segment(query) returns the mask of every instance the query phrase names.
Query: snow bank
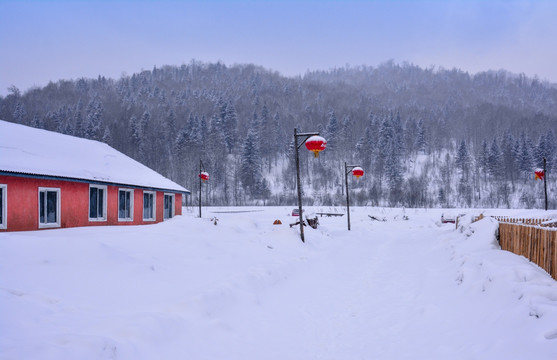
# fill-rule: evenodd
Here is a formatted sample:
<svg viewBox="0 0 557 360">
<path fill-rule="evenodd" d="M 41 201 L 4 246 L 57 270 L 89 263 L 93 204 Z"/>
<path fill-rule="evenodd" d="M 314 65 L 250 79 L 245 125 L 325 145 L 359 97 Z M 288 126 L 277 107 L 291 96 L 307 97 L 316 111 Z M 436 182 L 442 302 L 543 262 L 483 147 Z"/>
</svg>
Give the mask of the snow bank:
<svg viewBox="0 0 557 360">
<path fill-rule="evenodd" d="M 498 249 L 494 236 L 497 224 L 488 218 L 473 224 L 466 223 L 457 230 L 453 224 L 440 224 L 441 210 L 354 208 L 351 213 L 352 231 L 347 230 L 346 217 L 320 217 L 318 229 L 306 228 L 306 244 L 299 241 L 298 227 L 287 226 L 294 221 L 290 207 L 254 209 L 204 209 L 205 219 L 196 218 L 193 211 L 184 208 L 184 215 L 156 225 L 80 228 L 0 234 L 0 359 L 314 359 L 554 359 L 557 352 L 557 284 L 545 272 L 522 257 Z M 344 212 L 343 208 L 307 208 L 308 213 L 329 210 Z M 382 216 L 387 221 L 372 221 L 368 215 Z M 277 218 L 284 225 L 272 225 Z"/>
<path fill-rule="evenodd" d="M 485 294 L 486 303 L 498 304 L 504 309 L 513 309 L 531 317 L 530 321 L 524 320 L 522 325 L 528 328 L 540 338 L 557 339 L 557 324 L 555 320 L 557 300 L 557 284 L 545 271 L 524 257 L 516 255 L 507 251 L 502 251 L 496 238 L 498 222 L 491 218 L 486 218 L 470 225 L 463 226 L 462 230 L 464 237 L 455 241 L 453 261 L 459 264 L 457 283 L 468 291 L 475 292 L 481 292 Z M 540 215 L 551 216 L 555 215 L 544 213 L 536 214 L 536 211 L 524 212 L 520 217 L 534 218 Z M 508 355 L 519 358 L 514 351 Z M 535 329 L 536 325 L 544 325 L 539 329 Z M 502 323 L 506 321 L 501 318 Z"/>
</svg>

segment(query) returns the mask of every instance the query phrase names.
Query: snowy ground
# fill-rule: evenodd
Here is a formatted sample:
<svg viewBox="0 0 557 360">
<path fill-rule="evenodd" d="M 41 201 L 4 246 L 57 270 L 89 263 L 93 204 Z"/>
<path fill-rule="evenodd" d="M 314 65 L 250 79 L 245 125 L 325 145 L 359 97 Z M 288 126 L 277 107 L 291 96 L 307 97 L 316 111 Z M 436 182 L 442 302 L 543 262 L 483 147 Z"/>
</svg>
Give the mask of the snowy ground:
<svg viewBox="0 0 557 360">
<path fill-rule="evenodd" d="M 352 231 L 347 231 L 346 216 L 335 218 L 323 217 L 317 230 L 306 228 L 306 244 L 300 242 L 297 227 L 289 228 L 291 207 L 267 208 L 204 208 L 203 219 L 197 218 L 195 209 L 162 224 L 143 226 L 97 227 L 0 234 L 0 359 L 200 359 L 299 359 L 348 360 L 367 359 L 557 359 L 557 282 L 524 258 L 499 250 L 494 236 L 497 224 L 488 218 L 470 225 L 470 217 L 481 211 L 354 208 L 352 212 Z M 447 215 L 466 213 L 461 229 L 439 222 L 442 211 Z M 493 210 L 485 214 L 507 215 L 519 211 Z M 315 208 L 306 211 L 345 211 L 341 208 Z M 371 221 L 368 215 L 388 220 L 384 222 Z M 251 212 L 222 212 L 233 210 L 258 210 Z M 215 216 L 219 219 L 216 227 L 210 219 Z M 545 213 L 520 211 L 535 216 Z M 284 225 L 271 225 L 278 218 Z"/>
</svg>

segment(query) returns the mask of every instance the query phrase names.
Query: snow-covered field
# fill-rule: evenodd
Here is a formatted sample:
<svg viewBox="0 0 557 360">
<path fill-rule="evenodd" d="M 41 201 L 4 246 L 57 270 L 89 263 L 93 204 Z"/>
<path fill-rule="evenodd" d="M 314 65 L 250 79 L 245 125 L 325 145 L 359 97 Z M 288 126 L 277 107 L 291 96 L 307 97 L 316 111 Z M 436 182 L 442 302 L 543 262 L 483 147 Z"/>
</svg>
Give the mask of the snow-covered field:
<svg viewBox="0 0 557 360">
<path fill-rule="evenodd" d="M 352 231 L 347 230 L 346 217 L 319 218 L 318 229 L 305 228 L 306 244 L 299 240 L 298 227 L 290 228 L 292 208 L 203 208 L 203 219 L 197 218 L 195 209 L 164 223 L 146 226 L 94 227 L 0 234 L 0 359 L 191 359 L 195 360 L 302 359 L 356 360 L 361 359 L 557 359 L 557 283 L 545 272 L 522 257 L 498 249 L 495 234 L 497 223 L 488 218 L 470 225 L 471 216 L 480 214 L 480 210 L 435 210 L 352 208 Z M 466 212 L 459 230 L 452 224 L 440 224 L 441 212 L 448 216 Z M 548 213 L 531 211 L 490 210 L 486 214 L 508 215 L 519 212 L 536 216 Z M 345 212 L 342 208 L 316 208 L 306 210 Z M 383 222 L 370 220 L 369 215 L 387 219 Z M 284 224 L 272 225 L 277 218 Z"/>
</svg>

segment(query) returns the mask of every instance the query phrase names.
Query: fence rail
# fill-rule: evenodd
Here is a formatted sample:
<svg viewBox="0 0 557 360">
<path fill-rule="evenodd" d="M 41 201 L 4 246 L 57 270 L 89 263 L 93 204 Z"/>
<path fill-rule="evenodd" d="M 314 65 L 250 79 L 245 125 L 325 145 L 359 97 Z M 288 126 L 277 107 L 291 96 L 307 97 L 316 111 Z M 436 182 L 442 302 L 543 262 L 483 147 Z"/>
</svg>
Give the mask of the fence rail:
<svg viewBox="0 0 557 360">
<path fill-rule="evenodd" d="M 557 219 L 547 219 L 525 218 L 517 218 L 509 217 L 495 216 L 491 216 L 495 219 L 500 222 L 506 223 L 510 223 L 528 225 L 538 225 L 544 227 L 557 227 Z"/>
<path fill-rule="evenodd" d="M 499 222 L 499 242 L 502 249 L 524 256 L 548 272 L 553 278 L 557 280 L 557 230 L 554 224 L 554 220 L 546 219 L 515 219 L 499 217 L 495 217 Z"/>
</svg>

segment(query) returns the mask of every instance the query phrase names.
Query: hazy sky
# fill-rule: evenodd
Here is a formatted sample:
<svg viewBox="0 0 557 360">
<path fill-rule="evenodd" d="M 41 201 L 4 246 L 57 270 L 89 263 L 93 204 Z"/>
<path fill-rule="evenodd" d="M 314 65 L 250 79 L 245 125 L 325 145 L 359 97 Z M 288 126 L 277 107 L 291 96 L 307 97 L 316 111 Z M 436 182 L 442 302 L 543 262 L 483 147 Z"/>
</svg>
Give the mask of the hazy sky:
<svg viewBox="0 0 557 360">
<path fill-rule="evenodd" d="M 490 1 L 486 0 L 390 1 L 254 1 L 129 1 L 55 1 L 0 0 L 0 95 L 6 95 L 8 86 L 14 85 L 22 91 L 62 79 L 103 76 L 115 78 L 157 66 L 187 64 L 193 59 L 205 62 L 220 61 L 227 65 L 253 63 L 289 76 L 303 74 L 308 70 L 323 70 L 346 65 L 365 65 L 376 66 L 391 59 L 398 63 L 407 62 L 426 67 L 458 68 L 473 73 L 481 71 L 504 69 L 557 83 L 557 1 Z"/>
</svg>

